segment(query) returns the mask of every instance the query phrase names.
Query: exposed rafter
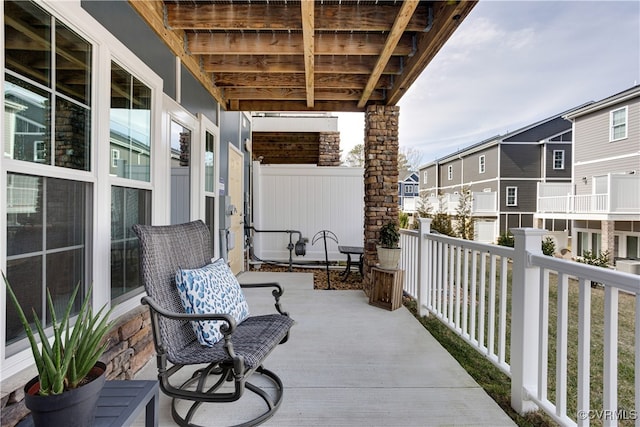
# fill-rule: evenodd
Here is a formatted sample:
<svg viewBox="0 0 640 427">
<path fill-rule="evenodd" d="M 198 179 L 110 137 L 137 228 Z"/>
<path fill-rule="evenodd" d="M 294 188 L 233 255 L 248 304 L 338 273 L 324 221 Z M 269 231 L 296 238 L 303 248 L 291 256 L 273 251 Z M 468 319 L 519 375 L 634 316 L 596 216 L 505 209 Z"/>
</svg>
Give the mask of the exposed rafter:
<svg viewBox="0 0 640 427">
<path fill-rule="evenodd" d="M 174 0 L 128 0 L 132 6 L 226 110 L 299 111 L 362 111 L 371 103 L 395 105 L 475 5 L 475 1 L 438 1 L 300 0 L 275 1 L 271 0 L 178 1 Z"/>
<path fill-rule="evenodd" d="M 315 2 L 309 1 L 301 1 L 301 7 L 302 27 L 304 47 L 305 81 L 307 108 L 313 108 L 315 97 L 315 86 L 314 75 L 315 64 L 314 60 L 315 48 L 315 41 L 314 16 Z"/>
<path fill-rule="evenodd" d="M 369 99 L 389 59 L 393 53 L 402 37 L 410 19 L 419 3 L 419 0 L 404 0 L 395 21 L 388 36 L 383 49 L 379 56 L 375 66 L 370 75 L 368 82 L 358 103 L 358 107 L 363 108 Z"/>
</svg>

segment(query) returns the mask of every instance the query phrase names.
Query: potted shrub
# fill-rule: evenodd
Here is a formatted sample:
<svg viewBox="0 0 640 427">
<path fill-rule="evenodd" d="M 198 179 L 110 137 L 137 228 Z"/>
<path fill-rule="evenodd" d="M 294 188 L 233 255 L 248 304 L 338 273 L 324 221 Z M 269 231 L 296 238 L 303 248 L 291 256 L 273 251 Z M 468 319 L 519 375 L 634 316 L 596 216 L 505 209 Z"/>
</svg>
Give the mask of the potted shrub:
<svg viewBox="0 0 640 427">
<path fill-rule="evenodd" d="M 62 318 L 58 319 L 49 290 L 47 288 L 47 303 L 51 313 L 53 334 L 52 341 L 47 337 L 43 325 L 34 310 L 33 321 L 40 343 L 38 344 L 35 334 L 12 288 L 3 273 L 3 277 L 9 298 L 15 307 L 29 341 L 39 375 L 29 381 L 25 387 L 25 405 L 31 410 L 34 426 L 84 426 L 92 424 L 98 398 L 105 381 L 106 365 L 98 360 L 108 345 L 104 338 L 111 328 L 109 317 L 111 310 L 105 312 L 106 306 L 94 314 L 90 304 L 91 289 L 80 309 L 75 324 L 71 324 L 71 313 L 76 296 L 80 288 L 80 282 L 74 289 Z"/>
<path fill-rule="evenodd" d="M 399 246 L 400 233 L 399 232 L 397 223 L 394 221 L 389 221 L 383 225 L 380 231 L 379 245 L 377 247 L 377 252 L 379 263 L 379 267 L 385 269 L 396 269 L 400 258 L 401 250 Z"/>
</svg>

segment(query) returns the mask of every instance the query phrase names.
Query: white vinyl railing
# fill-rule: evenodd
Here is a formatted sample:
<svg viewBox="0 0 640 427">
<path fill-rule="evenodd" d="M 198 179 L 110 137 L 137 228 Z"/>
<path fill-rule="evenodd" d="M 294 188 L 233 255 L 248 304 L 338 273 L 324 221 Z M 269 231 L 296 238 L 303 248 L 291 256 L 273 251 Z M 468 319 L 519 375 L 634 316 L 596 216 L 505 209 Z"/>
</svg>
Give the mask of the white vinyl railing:
<svg viewBox="0 0 640 427">
<path fill-rule="evenodd" d="M 515 249 L 473 242 L 430 233 L 430 220 L 420 219 L 420 231 L 401 230 L 402 254 L 400 268 L 405 270 L 404 291 L 417 300 L 420 315 L 434 315 L 511 378 L 512 407 L 520 413 L 541 409 L 562 425 L 585 426 L 595 419 L 604 425 L 618 425 L 619 420 L 635 420 L 635 425 L 640 426 L 640 309 L 640 280 L 639 276 L 542 255 L 541 244 L 545 230 L 531 229 L 513 229 Z M 618 304 L 620 291 L 635 301 L 635 336 L 623 338 L 633 342 L 634 351 L 633 408 L 620 409 L 618 402 L 618 354 L 620 350 L 618 331 Z M 592 282 L 604 284 L 604 319 L 595 319 L 591 311 Z M 590 353 L 595 339 L 591 330 L 593 320 L 599 320 L 604 326 L 602 360 L 591 360 Z M 592 376 L 593 364 L 602 364 L 603 381 L 597 384 Z M 593 387 L 601 387 L 602 401 L 594 408 L 590 398 L 594 393 Z M 570 393 L 567 384 L 573 372 L 577 372 L 577 392 Z M 570 288 L 577 291 L 577 304 L 569 305 Z M 577 333 L 568 334 L 569 324 Z M 550 324 L 555 326 L 550 335 Z"/>
<path fill-rule="evenodd" d="M 611 173 L 603 176 L 593 177 L 593 194 L 584 194 L 576 195 L 572 185 L 567 183 L 538 183 L 537 189 L 538 193 L 537 211 L 543 213 L 601 213 L 634 214 L 640 213 L 640 177 L 636 174 L 615 174 Z"/>
<path fill-rule="evenodd" d="M 472 214 L 495 214 L 497 211 L 497 192 L 472 192 Z"/>
</svg>

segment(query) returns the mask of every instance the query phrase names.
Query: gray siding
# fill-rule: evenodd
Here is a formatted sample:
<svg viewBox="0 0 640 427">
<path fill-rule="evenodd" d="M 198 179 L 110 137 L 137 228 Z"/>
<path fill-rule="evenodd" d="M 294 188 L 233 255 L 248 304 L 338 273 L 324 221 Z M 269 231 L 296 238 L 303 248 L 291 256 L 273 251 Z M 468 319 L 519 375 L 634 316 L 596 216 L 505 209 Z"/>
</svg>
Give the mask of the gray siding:
<svg viewBox="0 0 640 427">
<path fill-rule="evenodd" d="M 536 178 L 540 177 L 541 171 L 541 161 L 540 148 L 538 145 L 520 144 L 501 144 L 500 170 L 502 178 Z"/>
<path fill-rule="evenodd" d="M 175 101 L 176 97 L 175 56 L 126 1 L 94 1 L 82 0 L 81 6 L 133 52 L 157 74 L 163 79 L 163 91 Z"/>
<path fill-rule="evenodd" d="M 182 66 L 181 77 L 181 105 L 193 114 L 201 113 L 215 124 L 219 124 L 217 114 L 217 102 L 202 85 L 184 66 Z"/>
<path fill-rule="evenodd" d="M 500 195 L 499 206 L 501 212 L 536 212 L 537 192 L 537 180 L 501 180 L 500 185 Z M 506 187 L 517 187 L 517 206 L 506 206 Z"/>
<path fill-rule="evenodd" d="M 463 164 L 461 159 L 453 159 L 453 160 L 441 163 L 439 166 L 439 187 L 444 188 L 456 186 L 460 185 L 462 181 L 462 166 Z M 450 164 L 453 168 L 452 169 L 452 178 L 450 181 L 448 178 L 448 168 Z"/>
<path fill-rule="evenodd" d="M 572 148 L 571 144 L 558 144 L 550 143 L 545 146 L 546 152 L 546 157 L 545 174 L 548 179 L 564 179 L 569 180 L 571 179 L 572 161 Z M 554 169 L 554 150 L 564 150 L 564 169 L 559 169 L 561 170 Z"/>
<path fill-rule="evenodd" d="M 465 156 L 463 160 L 464 166 L 464 172 L 463 182 L 468 183 L 496 178 L 498 175 L 498 146 L 494 146 L 484 150 Z M 480 174 L 479 167 L 479 158 L 484 155 L 485 157 L 485 172 Z"/>
<path fill-rule="evenodd" d="M 599 162 L 579 165 L 575 165 L 575 182 L 576 194 L 592 194 L 592 184 L 594 176 L 601 176 L 610 173 L 627 173 L 633 170 L 640 174 L 640 155 L 633 156 L 620 159 L 607 160 Z M 583 182 L 583 177 L 586 177 L 586 183 Z M 640 145 L 637 149 L 640 149 Z"/>
<path fill-rule="evenodd" d="M 576 162 L 582 162 L 595 160 L 603 158 L 624 155 L 640 151 L 640 95 L 634 99 L 619 103 L 598 111 L 576 118 L 574 126 L 575 132 L 574 145 L 575 143 Z M 626 139 L 609 142 L 609 122 L 610 111 L 623 107 L 628 105 L 628 135 Z"/>
</svg>

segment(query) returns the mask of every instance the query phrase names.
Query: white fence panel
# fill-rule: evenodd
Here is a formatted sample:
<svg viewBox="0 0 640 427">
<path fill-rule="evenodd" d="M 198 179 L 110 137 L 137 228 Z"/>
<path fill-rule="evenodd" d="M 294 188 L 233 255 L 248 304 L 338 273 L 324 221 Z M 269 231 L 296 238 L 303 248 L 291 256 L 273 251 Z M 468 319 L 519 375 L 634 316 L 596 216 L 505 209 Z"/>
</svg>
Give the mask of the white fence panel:
<svg viewBox="0 0 640 427">
<path fill-rule="evenodd" d="M 254 162 L 254 227 L 259 230 L 298 230 L 309 240 L 304 257 L 294 255 L 293 262 L 325 260 L 324 244 L 321 240 L 312 245 L 313 236 L 322 230 L 330 230 L 337 236 L 340 245 L 351 246 L 363 246 L 364 226 L 364 172 L 362 168 L 335 167 L 318 167 L 314 165 L 262 165 Z M 259 259 L 284 261 L 289 259 L 289 233 L 261 233 L 254 233 L 254 252 Z M 346 256 L 339 253 L 335 242 L 328 240 L 329 260 L 345 260 Z M 298 236 L 293 234 L 294 245 Z"/>
</svg>

